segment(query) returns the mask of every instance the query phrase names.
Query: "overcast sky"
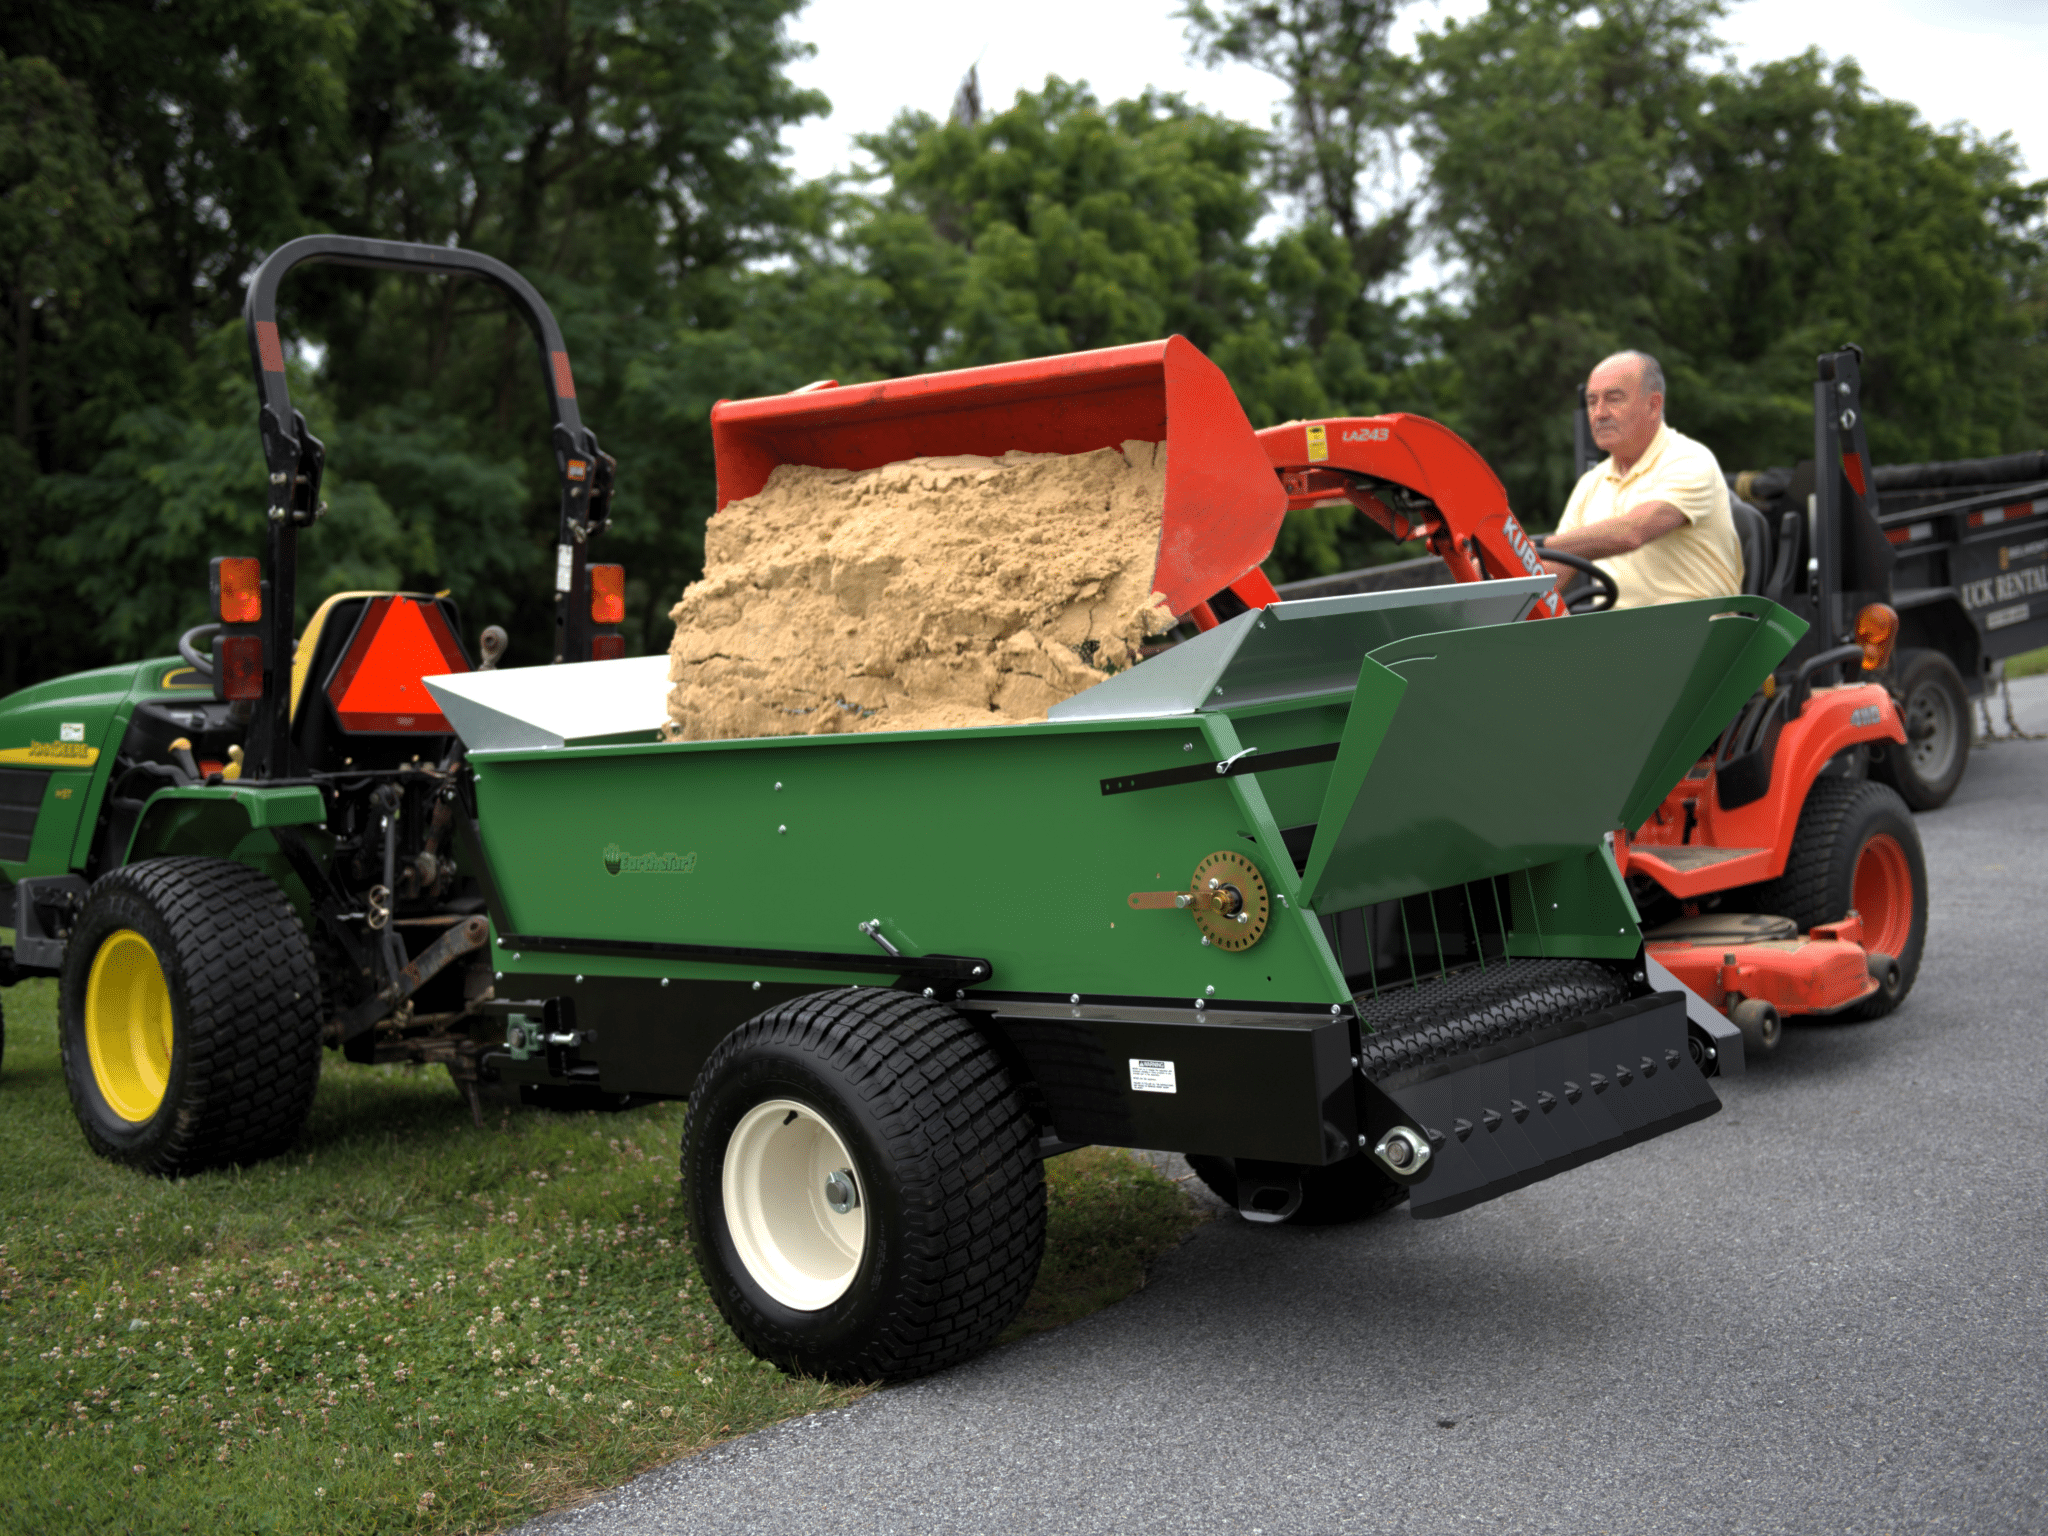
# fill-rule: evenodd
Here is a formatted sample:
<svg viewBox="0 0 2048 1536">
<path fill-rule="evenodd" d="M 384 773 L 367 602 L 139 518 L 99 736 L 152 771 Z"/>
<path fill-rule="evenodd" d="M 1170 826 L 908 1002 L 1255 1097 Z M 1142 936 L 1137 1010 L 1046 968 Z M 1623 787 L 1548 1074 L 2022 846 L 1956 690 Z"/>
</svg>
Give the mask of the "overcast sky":
<svg viewBox="0 0 2048 1536">
<path fill-rule="evenodd" d="M 1032 4 L 964 7 L 953 0 L 810 0 L 791 30 L 818 53 L 789 72 L 798 83 L 822 90 L 835 103 L 831 117 L 807 123 L 787 136 L 796 172 L 809 178 L 849 168 L 853 134 L 880 130 L 905 106 L 943 118 L 968 67 L 978 64 L 985 104 L 1005 107 L 1019 89 L 1037 88 L 1048 73 L 1086 80 L 1104 101 L 1134 95 L 1148 85 L 1182 93 L 1202 106 L 1264 126 L 1278 101 L 1274 81 L 1247 66 L 1209 70 L 1188 62 L 1177 0 L 1032 0 Z M 1985 134 L 2012 133 L 2032 177 L 2048 176 L 2048 112 L 2041 93 L 2048 76 L 2048 4 L 2034 0 L 1737 0 L 1720 29 L 1738 64 L 1749 65 L 1818 47 L 1830 57 L 1854 56 L 1875 90 L 1912 103 L 1937 125 L 1966 120 Z M 1413 0 L 1401 21 L 1403 45 L 1417 28 L 1483 11 L 1483 0 Z"/>
</svg>

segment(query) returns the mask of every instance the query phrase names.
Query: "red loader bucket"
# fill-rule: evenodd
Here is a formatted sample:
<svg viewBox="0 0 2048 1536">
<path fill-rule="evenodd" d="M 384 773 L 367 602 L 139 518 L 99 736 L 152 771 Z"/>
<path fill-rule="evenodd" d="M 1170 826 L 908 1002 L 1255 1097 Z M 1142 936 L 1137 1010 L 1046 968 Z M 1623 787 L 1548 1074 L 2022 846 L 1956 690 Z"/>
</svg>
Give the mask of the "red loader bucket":
<svg viewBox="0 0 2048 1536">
<path fill-rule="evenodd" d="M 775 465 L 787 463 L 860 470 L 921 456 L 972 454 L 994 457 L 1009 451 L 1072 454 L 1119 446 L 1128 439 L 1168 444 L 1162 537 L 1153 583 L 1176 614 L 1184 614 L 1254 569 L 1270 552 L 1286 509 L 1286 494 L 1223 373 L 1193 345 L 1179 336 L 1161 341 L 846 387 L 822 386 L 779 396 L 717 403 L 711 413 L 720 506 L 761 491 Z"/>
</svg>

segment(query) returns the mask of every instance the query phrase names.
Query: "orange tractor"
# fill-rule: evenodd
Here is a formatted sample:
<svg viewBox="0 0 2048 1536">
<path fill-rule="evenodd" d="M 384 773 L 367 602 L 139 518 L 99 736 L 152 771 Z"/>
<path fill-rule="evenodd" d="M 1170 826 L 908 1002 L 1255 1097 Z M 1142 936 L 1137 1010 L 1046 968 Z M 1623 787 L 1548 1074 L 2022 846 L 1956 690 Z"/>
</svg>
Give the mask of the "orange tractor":
<svg viewBox="0 0 2048 1536">
<path fill-rule="evenodd" d="M 1650 979 L 1674 978 L 1728 1021 L 1752 1052 L 1776 1049 L 1787 1017 L 1869 1019 L 1893 1010 L 1911 988 L 1921 960 L 1927 918 L 1926 869 L 1912 813 L 1895 788 L 1869 778 L 1872 744 L 1906 745 L 1909 736 L 1885 682 L 1900 621 L 1887 604 L 1893 550 L 1875 514 L 1870 457 L 1860 418 L 1860 355 L 1853 348 L 1821 357 L 1816 391 L 1817 483 L 1810 517 L 1787 515 L 1775 535 L 1750 507 L 1736 505 L 1745 565 L 1743 592 L 1768 597 L 1808 624 L 1806 635 L 1642 826 L 1613 834 L 1611 849 L 1641 914 Z M 1615 587 L 1592 563 L 1540 548 L 1512 515 L 1503 486 L 1475 450 L 1435 421 L 1398 414 L 1282 425 L 1259 433 L 1293 509 L 1346 501 L 1399 541 L 1421 540 L 1457 583 L 1543 574 L 1545 558 L 1584 571 L 1592 588 L 1570 601 L 1553 592 L 1529 612 L 1534 621 L 1612 606 Z M 1279 596 L 1256 569 L 1192 613 L 1204 628 Z M 1357 589 L 1355 574 L 1289 584 L 1290 599 Z"/>
</svg>

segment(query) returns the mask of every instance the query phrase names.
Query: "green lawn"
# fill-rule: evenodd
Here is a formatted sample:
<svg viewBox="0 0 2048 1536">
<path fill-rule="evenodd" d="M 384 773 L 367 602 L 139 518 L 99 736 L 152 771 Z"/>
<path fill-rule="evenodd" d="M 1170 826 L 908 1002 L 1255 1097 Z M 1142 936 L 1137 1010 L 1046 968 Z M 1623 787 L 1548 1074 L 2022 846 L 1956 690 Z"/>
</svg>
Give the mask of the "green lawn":
<svg viewBox="0 0 2048 1536">
<path fill-rule="evenodd" d="M 2017 678 L 2048 673 L 2048 647 L 2008 658 L 2004 665 L 2006 678 Z"/>
<path fill-rule="evenodd" d="M 0 1465 L 0 1530 L 11 1532 L 488 1531 L 766 1423 L 851 1402 L 865 1390 L 787 1377 L 742 1350 L 704 1297 L 677 1207 L 680 1104 L 602 1116 L 499 1109 L 480 1133 L 442 1072 L 348 1066 L 329 1058 L 308 1131 L 293 1154 L 270 1164 L 167 1184 L 94 1159 L 73 1124 L 57 1058 L 52 983 L 32 981 L 5 992 L 7 1048 L 0 1072 Z M 1049 1250 L 1038 1287 L 1010 1337 L 1068 1321 L 1124 1297 L 1199 1218 L 1179 1188 L 1125 1154 L 1093 1148 L 1051 1161 Z"/>
</svg>

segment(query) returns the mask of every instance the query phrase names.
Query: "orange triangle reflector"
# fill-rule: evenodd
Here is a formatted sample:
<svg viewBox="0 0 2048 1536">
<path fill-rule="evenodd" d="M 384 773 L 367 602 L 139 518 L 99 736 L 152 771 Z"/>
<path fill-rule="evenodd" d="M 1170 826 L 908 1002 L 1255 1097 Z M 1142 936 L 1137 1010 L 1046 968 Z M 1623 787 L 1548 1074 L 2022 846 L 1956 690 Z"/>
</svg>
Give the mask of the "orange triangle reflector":
<svg viewBox="0 0 2048 1536">
<path fill-rule="evenodd" d="M 379 596 L 370 602 L 326 691 L 343 728 L 353 732 L 447 734 L 452 731 L 421 678 L 471 670 L 437 602 L 404 596 Z"/>
</svg>

